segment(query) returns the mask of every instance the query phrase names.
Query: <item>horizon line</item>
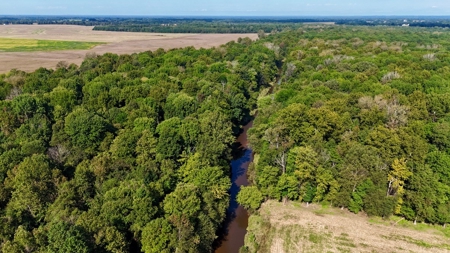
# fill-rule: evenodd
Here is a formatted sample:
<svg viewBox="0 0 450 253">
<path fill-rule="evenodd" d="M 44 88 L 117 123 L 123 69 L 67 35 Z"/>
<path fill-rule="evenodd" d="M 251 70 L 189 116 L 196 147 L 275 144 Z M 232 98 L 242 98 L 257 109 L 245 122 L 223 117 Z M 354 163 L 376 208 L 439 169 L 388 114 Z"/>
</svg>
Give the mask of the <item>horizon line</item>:
<svg viewBox="0 0 450 253">
<path fill-rule="evenodd" d="M 342 15 L 338 14 L 334 15 L 324 15 L 320 14 L 316 15 L 264 15 L 241 15 L 219 14 L 215 15 L 187 14 L 153 14 L 149 15 L 137 14 L 0 14 L 0 18 L 3 17 L 184 17 L 237 17 L 241 17 L 243 18 L 248 17 L 255 18 L 253 17 L 288 18 L 327 18 L 358 17 L 441 17 L 445 17 L 450 18 L 450 14 L 434 15 L 409 14 L 399 15 L 384 14 L 374 15 L 364 15 L 360 14 L 356 15 Z"/>
</svg>

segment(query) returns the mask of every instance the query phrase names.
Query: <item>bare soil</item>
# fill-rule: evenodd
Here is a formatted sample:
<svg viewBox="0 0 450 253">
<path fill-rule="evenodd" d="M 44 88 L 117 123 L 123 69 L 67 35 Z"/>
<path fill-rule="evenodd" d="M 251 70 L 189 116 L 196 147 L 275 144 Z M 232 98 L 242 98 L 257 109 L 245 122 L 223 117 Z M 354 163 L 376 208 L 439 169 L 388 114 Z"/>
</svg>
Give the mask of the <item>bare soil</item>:
<svg viewBox="0 0 450 253">
<path fill-rule="evenodd" d="M 57 25 L 8 25 L 4 26 L 0 26 L 0 37 L 5 38 L 75 41 L 100 42 L 105 42 L 106 44 L 97 46 L 89 50 L 71 50 L 47 52 L 0 52 L 0 73 L 5 73 L 14 68 L 26 71 L 33 71 L 39 67 L 54 68 L 58 62 L 63 61 L 80 65 L 87 53 L 93 53 L 102 54 L 106 53 L 129 54 L 158 49 L 159 48 L 167 49 L 180 48 L 191 46 L 198 48 L 206 48 L 215 47 L 240 38 L 248 37 L 252 39 L 257 39 L 257 34 L 174 34 L 152 33 L 115 32 L 101 31 L 93 31 L 93 26 Z"/>
<path fill-rule="evenodd" d="M 261 246 L 258 252 L 275 252 L 279 253 L 298 252 L 450 252 L 450 238 L 446 237 L 443 232 L 431 227 L 425 230 L 418 230 L 402 226 L 395 222 L 374 222 L 363 214 L 354 214 L 347 211 L 333 208 L 325 208 L 315 205 L 310 205 L 306 207 L 304 203 L 290 203 L 284 204 L 270 201 L 262 205 L 260 214 L 263 220 L 270 223 L 270 239 L 265 238 L 265 242 L 260 242 Z"/>
</svg>

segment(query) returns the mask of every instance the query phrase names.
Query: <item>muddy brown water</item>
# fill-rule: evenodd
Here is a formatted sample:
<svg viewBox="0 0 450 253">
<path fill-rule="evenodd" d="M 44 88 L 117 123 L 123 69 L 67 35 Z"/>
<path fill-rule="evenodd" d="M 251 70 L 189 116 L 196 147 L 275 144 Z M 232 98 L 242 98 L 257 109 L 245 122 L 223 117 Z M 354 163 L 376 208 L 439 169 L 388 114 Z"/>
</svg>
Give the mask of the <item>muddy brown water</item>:
<svg viewBox="0 0 450 253">
<path fill-rule="evenodd" d="M 244 131 L 237 139 L 237 142 L 241 143 L 241 147 L 245 149 L 243 156 L 231 162 L 232 178 L 232 185 L 230 189 L 231 200 L 227 215 L 232 219 L 227 228 L 227 233 L 221 242 L 220 247 L 215 250 L 215 253 L 238 253 L 240 248 L 244 245 L 244 239 L 248 223 L 248 214 L 246 210 L 236 202 L 236 197 L 239 191 L 240 186 L 244 186 L 248 185 L 247 175 L 247 171 L 249 164 L 252 160 L 252 150 L 248 148 L 247 132 L 252 126 L 253 122 L 251 122 L 243 127 Z"/>
</svg>

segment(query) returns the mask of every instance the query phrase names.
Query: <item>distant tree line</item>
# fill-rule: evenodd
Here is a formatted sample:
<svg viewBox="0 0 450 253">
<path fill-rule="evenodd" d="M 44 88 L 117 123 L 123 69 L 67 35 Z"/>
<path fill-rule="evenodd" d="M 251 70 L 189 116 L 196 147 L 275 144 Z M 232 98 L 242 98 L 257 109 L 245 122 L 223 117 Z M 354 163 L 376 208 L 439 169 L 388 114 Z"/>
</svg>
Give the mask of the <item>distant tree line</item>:
<svg viewBox="0 0 450 253">
<path fill-rule="evenodd" d="M 0 24 L 61 24 L 72 25 L 95 26 L 94 30 L 107 31 L 146 32 L 175 33 L 256 33 L 260 31 L 267 33 L 288 30 L 295 30 L 306 25 L 314 25 L 314 23 L 333 22 L 339 25 L 370 26 L 401 26 L 405 24 L 416 27 L 439 27 L 446 28 L 450 27 L 450 20 L 445 17 L 408 17 L 404 18 L 380 17 L 322 17 L 300 18 L 284 18 L 254 17 L 218 18 L 168 17 L 159 18 L 151 17 L 115 17 L 81 16 L 67 17 L 63 16 L 59 17 L 51 16 L 0 16 Z"/>
</svg>

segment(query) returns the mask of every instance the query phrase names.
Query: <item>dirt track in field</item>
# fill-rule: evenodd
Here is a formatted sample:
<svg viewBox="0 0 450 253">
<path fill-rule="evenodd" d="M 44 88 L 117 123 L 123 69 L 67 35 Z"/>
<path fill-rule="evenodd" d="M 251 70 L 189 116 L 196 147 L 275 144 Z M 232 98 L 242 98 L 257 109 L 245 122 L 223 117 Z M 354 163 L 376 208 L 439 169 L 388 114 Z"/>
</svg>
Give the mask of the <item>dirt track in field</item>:
<svg viewBox="0 0 450 253">
<path fill-rule="evenodd" d="M 58 62 L 63 61 L 80 65 L 87 53 L 93 53 L 102 54 L 106 53 L 129 54 L 151 50 L 155 50 L 159 48 L 167 49 L 180 48 L 190 46 L 208 48 L 218 46 L 241 37 L 257 38 L 257 34 L 174 34 L 152 33 L 113 32 L 101 31 L 93 31 L 93 26 L 57 25 L 0 25 L 0 38 L 7 38 L 52 40 L 75 41 L 100 42 L 108 43 L 97 46 L 89 50 L 70 50 L 46 52 L 0 52 L 0 73 L 5 73 L 14 68 L 26 71 L 33 71 L 39 67 L 54 68 Z"/>
</svg>

